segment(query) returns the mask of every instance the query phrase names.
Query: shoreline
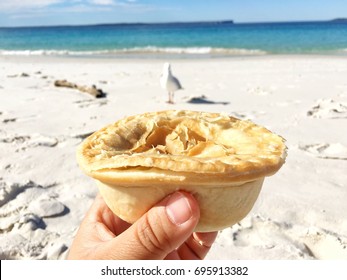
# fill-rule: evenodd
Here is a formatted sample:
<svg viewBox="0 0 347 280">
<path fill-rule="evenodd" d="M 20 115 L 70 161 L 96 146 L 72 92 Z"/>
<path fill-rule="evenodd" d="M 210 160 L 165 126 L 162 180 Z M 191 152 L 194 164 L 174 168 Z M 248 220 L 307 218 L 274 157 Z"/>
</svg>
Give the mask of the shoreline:
<svg viewBox="0 0 347 280">
<path fill-rule="evenodd" d="M 99 55 L 88 55 L 84 56 L 70 55 L 0 55 L 0 61 L 19 62 L 17 61 L 33 63 L 34 62 L 53 62 L 65 61 L 88 62 L 113 63 L 116 61 L 125 62 L 130 62 L 138 60 L 141 61 L 155 61 L 153 62 L 161 61 L 191 61 L 195 62 L 202 61 L 221 61 L 254 60 L 283 59 L 336 59 L 338 60 L 347 58 L 347 54 L 329 54 L 303 53 L 301 54 L 266 54 L 244 55 L 229 55 L 225 56 L 219 55 L 198 55 L 200 54 L 192 55 L 156 55 L 140 54 L 142 55 L 127 54 L 107 56 Z"/>
</svg>

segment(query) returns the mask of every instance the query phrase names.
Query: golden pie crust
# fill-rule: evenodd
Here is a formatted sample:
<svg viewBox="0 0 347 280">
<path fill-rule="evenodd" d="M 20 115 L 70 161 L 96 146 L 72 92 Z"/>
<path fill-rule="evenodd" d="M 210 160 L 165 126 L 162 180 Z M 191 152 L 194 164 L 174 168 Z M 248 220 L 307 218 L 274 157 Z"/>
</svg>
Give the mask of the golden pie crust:
<svg viewBox="0 0 347 280">
<path fill-rule="evenodd" d="M 111 210 L 123 219 L 131 223 L 135 221 L 156 203 L 167 195 L 177 190 L 184 190 L 193 193 L 200 205 L 201 217 L 196 231 L 208 231 L 222 229 L 239 221 L 250 211 L 260 191 L 264 177 L 274 174 L 283 165 L 286 155 L 286 149 L 283 138 L 249 121 L 240 120 L 223 114 L 203 112 L 170 110 L 143 114 L 125 118 L 96 132 L 84 140 L 77 150 L 77 160 L 83 171 L 98 181 L 100 191 Z"/>
</svg>

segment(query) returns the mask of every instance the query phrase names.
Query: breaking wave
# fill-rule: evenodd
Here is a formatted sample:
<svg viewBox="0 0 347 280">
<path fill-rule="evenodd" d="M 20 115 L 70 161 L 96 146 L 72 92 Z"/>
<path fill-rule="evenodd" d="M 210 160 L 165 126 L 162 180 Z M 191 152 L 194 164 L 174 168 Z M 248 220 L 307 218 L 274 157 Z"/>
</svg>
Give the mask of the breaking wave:
<svg viewBox="0 0 347 280">
<path fill-rule="evenodd" d="M 0 55 L 5 56 L 87 56 L 110 55 L 143 54 L 159 54 L 194 55 L 263 55 L 268 53 L 262 50 L 252 49 L 230 48 L 195 47 L 187 47 L 183 48 L 177 47 L 159 47 L 149 46 L 147 47 L 140 47 L 106 50 L 77 51 L 69 50 L 0 50 Z"/>
</svg>

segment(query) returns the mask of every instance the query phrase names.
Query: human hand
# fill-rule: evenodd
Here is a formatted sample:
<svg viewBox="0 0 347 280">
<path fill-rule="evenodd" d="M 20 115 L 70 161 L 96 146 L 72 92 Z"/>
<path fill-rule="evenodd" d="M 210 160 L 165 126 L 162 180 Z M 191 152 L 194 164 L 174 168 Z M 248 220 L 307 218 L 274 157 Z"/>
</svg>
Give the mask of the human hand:
<svg viewBox="0 0 347 280">
<path fill-rule="evenodd" d="M 207 254 L 217 235 L 217 232 L 203 233 L 192 232 L 199 220 L 200 214 L 198 203 L 191 194 L 183 192 L 176 192 L 165 198 L 146 213 L 137 221 L 132 225 L 122 220 L 114 214 L 108 207 L 100 195 L 97 196 L 93 204 L 83 220 L 70 249 L 68 259 L 119 259 L 173 259 L 177 260 L 182 259 L 203 259 Z"/>
</svg>

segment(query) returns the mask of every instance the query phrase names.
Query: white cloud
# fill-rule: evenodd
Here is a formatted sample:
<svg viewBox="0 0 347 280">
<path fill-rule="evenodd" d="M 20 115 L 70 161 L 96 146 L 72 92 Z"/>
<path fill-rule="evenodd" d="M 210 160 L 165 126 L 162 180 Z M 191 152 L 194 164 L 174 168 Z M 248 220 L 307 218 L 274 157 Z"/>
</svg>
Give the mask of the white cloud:
<svg viewBox="0 0 347 280">
<path fill-rule="evenodd" d="M 141 4 L 141 1 L 135 0 L 0 0 L 0 18 L 3 14 L 8 18 L 13 20 L 28 19 L 38 19 L 35 21 L 38 25 L 45 24 L 45 18 L 49 18 L 49 22 L 53 21 L 61 24 L 65 24 L 64 19 L 66 20 L 65 15 L 72 14 L 79 14 L 78 16 L 82 22 L 89 20 L 84 20 L 83 14 L 95 13 L 101 16 L 103 12 L 108 13 L 112 11 L 116 14 L 119 13 L 144 14 L 154 10 L 158 10 L 158 7 L 146 4 Z M 59 17 L 63 14 L 64 16 L 62 22 L 59 22 Z M 109 20 L 114 22 L 115 15 Z"/>
<path fill-rule="evenodd" d="M 21 10 L 31 8 L 39 8 L 48 6 L 62 2 L 64 2 L 64 0 L 1 0 L 0 5 L 0 11 L 4 11 Z"/>
<path fill-rule="evenodd" d="M 107 6 L 109 5 L 113 5 L 116 3 L 112 0 L 90 0 L 88 1 L 92 4 L 99 5 L 103 5 Z"/>
<path fill-rule="evenodd" d="M 0 0 L 0 12 L 7 12 L 11 13 L 20 11 L 22 12 L 35 11 L 35 9 L 44 8 L 49 8 L 55 4 L 65 4 L 58 8 L 58 9 L 62 8 L 68 11 L 72 8 L 80 5 L 92 7 L 108 8 L 115 7 L 125 8 L 136 9 L 143 7 L 147 7 L 147 5 L 143 5 L 139 4 L 137 0 L 121 0 L 123 1 L 115 0 Z"/>
<path fill-rule="evenodd" d="M 138 0 L 126 0 L 122 1 L 114 0 L 88 0 L 88 3 L 91 4 L 99 6 L 109 6 L 126 7 L 131 7 L 138 6 L 137 1 Z"/>
</svg>

